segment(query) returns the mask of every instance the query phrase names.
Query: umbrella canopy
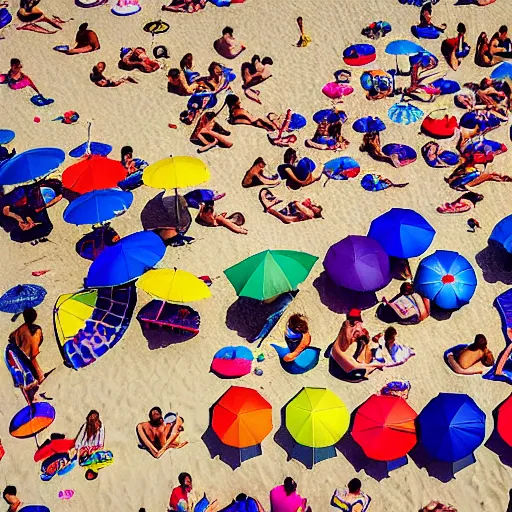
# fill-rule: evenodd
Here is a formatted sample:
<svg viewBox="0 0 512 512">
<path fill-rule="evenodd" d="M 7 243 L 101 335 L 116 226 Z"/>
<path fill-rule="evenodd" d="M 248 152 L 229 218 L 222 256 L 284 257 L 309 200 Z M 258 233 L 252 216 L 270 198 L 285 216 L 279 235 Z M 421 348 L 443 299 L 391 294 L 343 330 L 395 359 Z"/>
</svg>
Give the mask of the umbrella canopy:
<svg viewBox="0 0 512 512">
<path fill-rule="evenodd" d="M 54 325 L 58 340 L 63 344 L 67 341 L 74 338 L 77 333 L 85 327 L 86 322 L 91 316 L 97 300 L 98 294 L 97 290 L 93 290 L 70 294 L 66 294 L 59 296 L 54 308 Z"/>
<path fill-rule="evenodd" d="M 492 72 L 490 76 L 493 79 L 498 79 L 502 80 L 507 79 L 512 79 L 512 64 L 508 62 L 503 62 L 503 63 L 496 67 Z"/>
<path fill-rule="evenodd" d="M 318 257 L 299 251 L 277 250 L 266 250 L 250 257 L 224 271 L 226 276 L 236 291 L 238 296 L 245 296 L 260 300 L 270 299 L 283 293 L 292 291 L 307 278 Z"/>
<path fill-rule="evenodd" d="M 64 187 L 69 190 L 80 194 L 84 194 L 96 190 L 116 188 L 119 181 L 125 179 L 127 175 L 127 170 L 122 166 L 120 162 L 97 155 L 89 155 L 79 162 L 68 167 L 64 172 L 62 176 L 62 182 Z"/>
<path fill-rule="evenodd" d="M 131 205 L 133 201 L 133 196 L 132 192 L 115 189 L 104 189 L 89 192 L 79 197 L 68 205 L 63 214 L 64 220 L 69 223 L 78 225 L 97 224 L 108 221 L 125 213 Z"/>
<path fill-rule="evenodd" d="M 144 171 L 143 176 L 143 183 L 151 187 L 162 189 L 175 189 L 198 185 L 210 179 L 210 173 L 206 165 L 199 158 L 184 156 L 166 158 L 148 166 Z"/>
<path fill-rule="evenodd" d="M 433 254 L 423 259 L 420 264 L 414 280 L 414 285 L 417 292 L 431 300 L 442 309 L 457 309 L 468 303 L 476 290 L 477 280 L 475 272 L 468 260 L 456 252 L 439 250 Z"/>
<path fill-rule="evenodd" d="M 141 213 L 141 222 L 144 230 L 167 229 L 175 228 L 183 232 L 188 230 L 192 222 L 192 218 L 188 208 L 187 201 L 184 197 L 179 195 L 166 196 L 164 190 L 148 201 Z"/>
<path fill-rule="evenodd" d="M 340 99 L 353 93 L 354 90 L 353 87 L 347 84 L 335 82 L 330 82 L 325 85 L 322 89 L 323 94 L 329 98 L 335 100 Z"/>
<path fill-rule="evenodd" d="M 76 147 L 69 152 L 69 156 L 73 158 L 80 158 L 87 155 L 97 155 L 106 157 L 110 154 L 112 150 L 112 146 L 104 143 L 98 142 L 89 142 L 87 141 Z"/>
<path fill-rule="evenodd" d="M 421 52 L 425 51 L 423 47 L 414 42 L 407 40 L 398 40 L 390 42 L 385 49 L 386 54 L 399 56 L 400 55 L 414 55 Z"/>
<path fill-rule="evenodd" d="M 401 124 L 408 125 L 418 121 L 423 117 L 424 113 L 422 110 L 410 103 L 395 103 L 388 111 L 388 116 L 390 120 L 396 123 Z"/>
<path fill-rule="evenodd" d="M 86 286 L 90 288 L 115 286 L 127 283 L 139 277 L 163 258 L 166 248 L 161 238 L 155 233 L 148 231 L 134 233 L 123 238 L 115 245 L 106 247 L 104 251 L 91 264 L 86 281 Z"/>
<path fill-rule="evenodd" d="M 16 438 L 26 438 L 34 436 L 52 424 L 55 418 L 56 412 L 52 405 L 47 402 L 37 402 L 26 406 L 17 413 L 12 419 L 9 426 L 10 435 Z"/>
<path fill-rule="evenodd" d="M 0 129 L 0 144 L 7 144 L 11 142 L 15 137 L 15 132 L 11 130 L 5 129 Z"/>
<path fill-rule="evenodd" d="M 389 257 L 379 243 L 371 237 L 351 235 L 330 247 L 323 262 L 324 267 L 328 275 L 337 285 L 351 290 L 364 292 L 377 290 L 387 285 L 391 279 Z"/>
<path fill-rule="evenodd" d="M 393 396 L 373 395 L 359 408 L 356 414 L 351 434 L 354 439 L 361 447 L 368 458 L 383 461 L 392 461 L 404 456 L 413 448 L 417 441 L 415 422 L 417 414 L 402 397 Z"/>
<path fill-rule="evenodd" d="M 65 153 L 61 149 L 55 148 L 35 148 L 16 155 L 3 163 L 0 169 L 0 185 L 13 185 L 32 181 L 47 175 L 58 168 L 65 159 Z"/>
<path fill-rule="evenodd" d="M 318 124 L 322 122 L 322 121 L 326 121 L 330 123 L 334 123 L 340 121 L 344 124 L 348 118 L 344 111 L 339 111 L 335 109 L 324 109 L 316 112 L 313 116 L 313 121 Z"/>
<path fill-rule="evenodd" d="M 372 221 L 368 236 L 379 242 L 389 256 L 400 258 L 409 258 L 418 256 L 424 253 L 431 244 L 436 233 L 434 229 L 420 214 L 411 209 L 393 208 Z"/>
<path fill-rule="evenodd" d="M 322 388 L 305 387 L 286 405 L 285 416 L 286 428 L 297 443 L 307 447 L 322 448 L 335 445 L 348 430 L 350 419 L 350 415 L 345 405 L 340 398 L 328 389 Z"/>
<path fill-rule="evenodd" d="M 507 399 L 500 407 L 498 411 L 497 422 L 496 428 L 500 436 L 508 445 L 512 447 L 512 395 L 507 398 Z"/>
<path fill-rule="evenodd" d="M 431 456 L 438 460 L 446 462 L 455 462 L 468 456 L 483 442 L 485 435 L 485 423 L 486 415 L 468 395 L 455 393 L 440 393 L 437 397 L 431 400 L 421 412 L 418 418 L 419 435 L 420 441 Z"/>
<path fill-rule="evenodd" d="M 0 297 L 0 311 L 16 315 L 21 313 L 28 308 L 33 308 L 42 303 L 47 293 L 45 289 L 39 285 L 27 284 L 20 284 L 10 289 Z"/>
<path fill-rule="evenodd" d="M 360 118 L 355 121 L 352 126 L 354 130 L 360 133 L 375 132 L 380 132 L 385 130 L 386 128 L 385 124 L 380 118 L 376 117 L 367 116 L 367 117 Z"/>
<path fill-rule="evenodd" d="M 497 223 L 493 229 L 489 238 L 490 241 L 493 241 L 503 246 L 503 247 L 507 252 L 512 253 L 512 215 L 509 215 Z"/>
<path fill-rule="evenodd" d="M 360 166 L 358 162 L 351 157 L 343 156 L 344 157 L 339 157 L 329 161 L 324 164 L 323 173 L 328 176 L 329 179 L 344 180 L 355 177 L 360 173 Z"/>
<path fill-rule="evenodd" d="M 244 387 L 232 386 L 220 399 L 213 409 L 212 422 L 212 428 L 219 438 L 224 444 L 238 448 L 246 448 L 260 444 L 272 430 L 272 408 L 269 402 L 262 397 L 256 390 Z"/>
<path fill-rule="evenodd" d="M 147 272 L 137 281 L 136 286 L 154 297 L 170 302 L 184 303 L 201 300 L 211 296 L 210 290 L 206 283 L 202 280 L 190 273 L 179 269 L 155 269 Z"/>
</svg>

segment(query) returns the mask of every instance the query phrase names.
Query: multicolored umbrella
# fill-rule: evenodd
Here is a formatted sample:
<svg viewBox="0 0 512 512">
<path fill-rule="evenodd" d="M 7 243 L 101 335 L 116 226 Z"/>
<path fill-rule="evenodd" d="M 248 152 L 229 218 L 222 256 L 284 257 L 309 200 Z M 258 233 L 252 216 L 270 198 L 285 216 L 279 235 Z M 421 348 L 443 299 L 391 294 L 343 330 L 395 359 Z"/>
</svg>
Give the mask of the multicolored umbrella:
<svg viewBox="0 0 512 512">
<path fill-rule="evenodd" d="M 485 425 L 486 415 L 477 405 L 472 398 L 465 394 L 451 393 L 440 393 L 437 397 L 431 400 L 421 412 L 418 418 L 419 438 L 421 443 L 430 455 L 439 461 L 450 462 L 456 462 L 470 455 L 483 441 L 485 437 Z"/>
<path fill-rule="evenodd" d="M 62 346 L 68 341 L 73 339 L 79 331 L 85 327 L 86 320 L 90 319 L 95 306 L 98 295 L 97 290 L 79 292 L 75 294 L 62 294 L 57 300 L 54 309 L 54 326 L 58 343 Z"/>
<path fill-rule="evenodd" d="M 436 233 L 434 229 L 420 214 L 411 209 L 393 208 L 372 221 L 368 236 L 379 242 L 389 256 L 400 258 L 409 258 L 418 256 L 424 253 L 431 244 Z"/>
<path fill-rule="evenodd" d="M 366 116 L 358 119 L 353 123 L 352 128 L 357 132 L 361 133 L 376 132 L 380 132 L 386 130 L 386 126 L 384 122 L 378 117 Z"/>
<path fill-rule="evenodd" d="M 498 411 L 496 428 L 500 436 L 508 445 L 512 447 L 512 395 L 507 398 L 507 400 L 499 407 Z"/>
<path fill-rule="evenodd" d="M 272 430 L 272 408 L 269 402 L 262 397 L 256 390 L 244 387 L 232 386 L 220 399 L 214 407 L 212 417 L 212 428 L 219 438 L 224 444 L 238 448 L 246 448 L 258 445 L 263 441 Z"/>
<path fill-rule="evenodd" d="M 407 403 L 403 398 L 395 396 L 372 395 L 357 411 L 351 433 L 354 439 L 361 447 L 368 458 L 381 461 L 392 461 L 403 457 L 413 448 L 417 441 L 415 422 L 417 414 Z"/>
<path fill-rule="evenodd" d="M 323 262 L 325 270 L 334 283 L 341 287 L 360 292 L 375 291 L 387 285 L 391 279 L 389 257 L 379 243 L 371 237 L 351 235 L 330 247 Z"/>
<path fill-rule="evenodd" d="M 30 284 L 20 284 L 10 289 L 0 297 L 0 311 L 14 315 L 18 315 L 28 308 L 34 308 L 42 303 L 47 293 L 45 289 L 42 286 Z"/>
<path fill-rule="evenodd" d="M 329 179 L 340 180 L 347 180 L 356 177 L 360 171 L 360 166 L 358 162 L 351 157 L 343 156 L 344 157 L 339 157 L 329 161 L 324 164 L 323 172 Z"/>
<path fill-rule="evenodd" d="M 408 125 L 416 122 L 422 118 L 424 114 L 422 110 L 410 103 L 395 103 L 388 111 L 388 116 L 390 120 L 398 124 Z"/>
<path fill-rule="evenodd" d="M 489 238 L 489 241 L 493 241 L 503 246 L 503 247 L 507 252 L 512 253 L 512 215 L 508 215 L 497 223 L 493 229 Z"/>
<path fill-rule="evenodd" d="M 248 348 L 244 346 L 227 346 L 216 352 L 211 363 L 211 371 L 222 378 L 235 378 L 250 374 L 252 369 L 252 363 L 254 358 L 252 351 Z"/>
<path fill-rule="evenodd" d="M 46 402 L 35 402 L 21 409 L 12 419 L 9 426 L 10 435 L 16 438 L 26 438 L 34 436 L 52 424 L 55 418 L 56 412 L 52 405 Z"/>
<path fill-rule="evenodd" d="M 250 257 L 224 271 L 224 273 L 234 288 L 238 296 L 250 297 L 259 300 L 266 300 L 297 289 L 297 286 L 307 278 L 318 257 L 299 251 L 277 250 L 266 250 Z"/>
<path fill-rule="evenodd" d="M 457 309 L 468 303 L 476 290 L 477 280 L 475 272 L 468 260 L 456 252 L 439 250 L 433 254 L 423 259 L 420 263 L 414 282 L 415 290 L 425 297 L 431 300 L 440 308 L 450 310 Z"/>
<path fill-rule="evenodd" d="M 210 173 L 206 165 L 198 158 L 186 156 L 177 156 L 163 159 L 151 165 L 144 169 L 143 178 L 144 184 L 151 187 L 161 189 L 175 189 L 188 187 L 198 185 L 210 179 Z"/>
</svg>

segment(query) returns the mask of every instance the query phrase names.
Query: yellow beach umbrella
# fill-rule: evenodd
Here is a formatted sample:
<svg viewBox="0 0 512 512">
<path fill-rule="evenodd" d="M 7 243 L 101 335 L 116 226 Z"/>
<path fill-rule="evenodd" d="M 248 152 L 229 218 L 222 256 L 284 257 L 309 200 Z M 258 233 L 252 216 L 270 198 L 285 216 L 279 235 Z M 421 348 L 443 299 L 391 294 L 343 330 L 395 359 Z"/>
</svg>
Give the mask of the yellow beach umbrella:
<svg viewBox="0 0 512 512">
<path fill-rule="evenodd" d="M 347 431 L 350 423 L 350 415 L 345 405 L 340 398 L 328 389 L 305 387 L 290 401 L 286 408 L 285 415 L 286 428 L 297 443 L 307 447 L 318 448 L 324 448 L 336 444 Z"/>
<path fill-rule="evenodd" d="M 209 288 L 204 281 L 190 273 L 179 269 L 155 269 L 147 272 L 137 280 L 136 286 L 156 298 L 169 302 L 186 303 L 200 300 L 211 297 L 211 293 Z"/>
<path fill-rule="evenodd" d="M 206 165 L 198 158 L 186 156 L 175 156 L 166 158 L 156 162 L 144 169 L 143 176 L 143 181 L 145 185 L 155 188 L 162 189 L 175 189 L 195 186 L 210 180 L 210 173 Z"/>
<path fill-rule="evenodd" d="M 97 290 L 91 291 L 84 291 L 72 294 L 66 294 L 59 296 L 54 308 L 54 324 L 59 344 L 63 346 L 66 341 L 74 337 L 80 329 L 84 329 L 87 318 L 89 319 L 94 308 L 97 298 Z"/>
</svg>

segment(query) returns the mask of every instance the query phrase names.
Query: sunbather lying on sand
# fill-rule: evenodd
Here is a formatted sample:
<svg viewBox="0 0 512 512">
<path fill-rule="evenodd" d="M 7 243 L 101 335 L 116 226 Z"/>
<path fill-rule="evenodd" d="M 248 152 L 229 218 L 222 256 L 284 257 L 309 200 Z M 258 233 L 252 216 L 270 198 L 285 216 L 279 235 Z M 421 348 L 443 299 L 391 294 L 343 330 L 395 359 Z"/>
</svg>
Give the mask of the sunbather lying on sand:
<svg viewBox="0 0 512 512">
<path fill-rule="evenodd" d="M 169 4 L 161 6 L 162 11 L 178 12 L 191 13 L 196 12 L 204 8 L 207 0 L 172 0 Z"/>
<path fill-rule="evenodd" d="M 99 62 L 92 68 L 92 72 L 90 74 L 90 80 L 96 85 L 100 87 L 116 87 L 124 83 L 137 83 L 137 81 L 131 77 L 125 77 L 118 80 L 114 80 L 106 78 L 103 74 L 106 68 L 106 62 Z"/>
<path fill-rule="evenodd" d="M 488 349 L 486 337 L 482 334 L 475 335 L 474 342 L 466 347 L 447 356 L 447 361 L 452 370 L 456 373 L 466 375 L 481 374 L 494 364 L 494 358 L 492 352 Z"/>
<path fill-rule="evenodd" d="M 279 126 L 267 119 L 254 116 L 241 106 L 240 98 L 233 94 L 231 94 L 226 97 L 225 103 L 228 107 L 229 111 L 228 123 L 235 125 L 249 125 L 264 129 L 270 132 L 277 130 Z"/>
<path fill-rule="evenodd" d="M 385 162 L 389 163 L 395 167 L 400 167 L 400 163 L 399 158 L 397 154 L 393 154 L 389 156 L 385 155 L 382 151 L 381 145 L 380 136 L 379 132 L 368 132 L 363 135 L 363 141 L 359 149 L 362 152 L 366 152 L 374 159 L 378 161 Z"/>
<path fill-rule="evenodd" d="M 471 209 L 476 207 L 476 204 L 484 199 L 484 195 L 472 192 L 467 192 L 454 201 L 450 203 L 445 203 L 437 207 L 437 212 L 442 214 L 446 214 L 463 213 L 471 210 Z"/>
<path fill-rule="evenodd" d="M 173 423 L 165 423 L 163 418 L 161 409 L 158 407 L 153 407 L 149 413 L 149 421 L 138 424 L 136 430 L 142 444 L 151 454 L 154 458 L 159 458 L 170 448 L 181 448 L 189 442 L 183 442 L 179 443 L 179 437 L 183 429 L 183 419 L 178 415 Z"/>
<path fill-rule="evenodd" d="M 322 120 L 317 126 L 315 133 L 312 138 L 305 141 L 305 145 L 311 148 L 323 150 L 341 151 L 347 148 L 350 142 L 342 136 L 342 128 L 343 124 L 341 120 L 334 122 L 329 122 L 326 120 Z"/>
<path fill-rule="evenodd" d="M 47 17 L 37 5 L 40 3 L 40 0 L 20 0 L 20 7 L 17 13 L 17 15 L 22 24 L 16 28 L 19 30 L 26 30 L 44 34 L 52 34 L 62 29 L 61 25 L 67 22 L 58 17 L 52 16 L 51 18 Z M 50 30 L 40 25 L 40 23 L 45 23 L 55 28 L 56 30 Z"/>
<path fill-rule="evenodd" d="M 283 208 L 279 210 L 274 209 L 281 201 L 267 188 L 262 188 L 259 195 L 260 201 L 264 208 L 264 210 L 277 218 L 286 224 L 305 221 L 315 218 L 322 218 L 322 208 L 320 205 L 314 204 L 309 198 L 301 202 L 297 201 L 293 201 Z"/>
<path fill-rule="evenodd" d="M 155 60 L 150 59 L 146 53 L 146 50 L 142 47 L 125 49 L 124 47 L 121 51 L 121 57 L 118 66 L 119 68 L 127 71 L 138 70 L 145 73 L 151 73 L 158 70 L 160 68 L 160 64 Z"/>
<path fill-rule="evenodd" d="M 455 169 L 449 177 L 445 178 L 445 181 L 453 190 L 466 191 L 468 187 L 473 187 L 488 181 L 501 182 L 512 182 L 512 177 L 493 172 L 486 168 L 481 170 L 465 162 Z"/>
<path fill-rule="evenodd" d="M 242 188 L 249 188 L 255 186 L 263 185 L 268 186 L 274 186 L 280 183 L 280 180 L 278 175 L 274 177 L 269 177 L 265 176 L 264 172 L 266 165 L 265 161 L 262 157 L 258 157 L 254 162 L 248 171 L 246 172 L 242 181 Z"/>
<path fill-rule="evenodd" d="M 241 72 L 243 83 L 242 87 L 247 98 L 261 104 L 261 100 L 259 98 L 260 91 L 254 89 L 255 86 L 260 84 L 272 76 L 271 66 L 274 64 L 270 57 L 265 57 L 261 60 L 258 55 L 254 55 L 250 62 L 243 63 L 241 67 Z"/>
<path fill-rule="evenodd" d="M 196 218 L 196 222 L 207 227 L 214 227 L 223 226 L 235 233 L 242 234 L 247 234 L 248 230 L 242 227 L 245 222 L 245 218 L 240 212 L 236 212 L 228 216 L 226 212 L 217 215 L 214 210 L 214 201 L 206 201 L 200 205 L 199 213 Z"/>
</svg>

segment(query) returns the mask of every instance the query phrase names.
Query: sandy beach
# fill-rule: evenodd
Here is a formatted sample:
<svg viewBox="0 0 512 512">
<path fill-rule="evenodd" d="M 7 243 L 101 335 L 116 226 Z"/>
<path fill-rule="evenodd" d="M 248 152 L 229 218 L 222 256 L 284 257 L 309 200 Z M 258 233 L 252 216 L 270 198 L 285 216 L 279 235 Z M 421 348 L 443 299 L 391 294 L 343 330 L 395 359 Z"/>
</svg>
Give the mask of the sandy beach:
<svg viewBox="0 0 512 512">
<path fill-rule="evenodd" d="M 418 23 L 419 9 L 393 0 L 324 0 L 320 2 L 251 0 L 222 9 L 211 4 L 195 14 L 161 13 L 161 0 L 141 0 L 142 12 L 130 17 L 113 16 L 108 5 L 82 10 L 71 0 L 43 0 L 40 8 L 63 19 L 73 18 L 56 34 L 46 35 L 6 28 L 0 43 L 0 71 L 7 72 L 11 57 L 17 57 L 43 94 L 56 100 L 52 105 L 38 109 L 29 100 L 32 93 L 0 87 L 0 128 L 17 132 L 11 145 L 19 151 L 51 145 L 67 152 L 87 139 L 87 122 L 93 122 L 93 139 L 113 145 L 112 158 L 117 159 L 122 145 L 132 145 L 137 156 L 151 163 L 170 155 L 199 156 L 189 139 L 192 130 L 178 121 L 187 99 L 167 93 L 167 73 L 188 51 L 194 54 L 195 68 L 205 74 L 210 62 L 218 60 L 240 73 L 240 65 L 254 54 L 273 57 L 273 77 L 260 86 L 262 106 L 244 98 L 239 77 L 232 85 L 247 109 L 258 116 L 291 109 L 309 119 L 295 146 L 300 156 L 312 158 L 319 166 L 338 155 L 304 147 L 304 140 L 314 135 L 313 113 L 332 104 L 320 91 L 336 69 L 347 68 L 340 57 L 348 44 L 372 42 L 377 50 L 377 61 L 361 68 L 351 68 L 354 93 L 345 99 L 343 107 L 349 117 L 342 134 L 352 143 L 341 155 L 353 156 L 364 170 L 372 170 L 409 187 L 370 194 L 360 186 L 359 180 L 321 182 L 292 193 L 282 183 L 277 190 L 281 198 L 314 199 L 324 207 L 323 218 L 286 226 L 264 212 L 258 199 L 258 188 L 242 189 L 241 178 L 257 157 L 263 157 L 272 172 L 282 161 L 283 149 L 269 145 L 265 131 L 246 126 L 229 126 L 221 113 L 221 123 L 232 132 L 233 146 L 199 155 L 211 170 L 211 181 L 203 186 L 227 193 L 218 205 L 219 211 L 242 211 L 246 219 L 247 237 L 193 223 L 188 233 L 197 240 L 189 246 L 168 249 L 158 268 L 178 268 L 213 279 L 212 298 L 192 305 L 201 315 L 201 333 L 187 342 L 151 349 L 135 316 L 119 345 L 95 363 L 78 371 L 64 367 L 53 329 L 53 308 L 59 295 L 80 291 L 90 263 L 76 254 L 75 243 L 89 228 L 65 223 L 61 215 L 68 203 L 65 199 L 48 211 L 54 227 L 47 244 L 15 244 L 3 231 L 0 294 L 19 283 L 41 284 L 49 293 L 36 311 L 45 336 L 39 361 L 44 370 L 56 368 L 40 388 L 58 411 L 54 423 L 37 437 L 41 443 L 54 431 L 74 437 L 90 409 L 99 411 L 106 430 L 106 447 L 114 453 L 114 464 L 88 483 L 81 468 L 47 482 L 40 481 L 34 439 L 18 440 L 9 435 L 9 420 L 26 403 L 3 363 L 0 367 L 0 438 L 7 454 L 0 462 L 0 486 L 15 485 L 24 503 L 43 503 L 53 511 L 87 510 L 164 511 L 180 471 L 192 473 L 195 490 L 226 505 L 240 492 L 257 497 L 268 511 L 270 489 L 292 475 L 314 512 L 327 511 L 333 491 L 357 476 L 373 500 L 371 511 L 414 512 L 433 499 L 454 505 L 459 512 L 506 511 L 512 470 L 483 444 L 475 452 L 477 462 L 443 483 L 411 460 L 384 479 L 379 465 L 362 468 L 350 453 L 340 453 L 310 470 L 288 456 L 273 438 L 281 426 L 281 408 L 304 386 L 328 387 L 344 401 L 350 413 L 390 380 L 409 380 L 412 386 L 408 402 L 418 413 L 438 392 L 467 392 L 487 415 L 486 440 L 494 430 L 493 411 L 511 392 L 510 384 L 454 375 L 442 360 L 446 348 L 473 340 L 476 333 L 484 333 L 495 356 L 505 347 L 500 318 L 492 302 L 511 285 L 482 270 L 477 261 L 495 224 L 510 212 L 511 183 L 484 183 L 475 189 L 486 197 L 473 211 L 459 215 L 438 215 L 436 206 L 461 196 L 443 182 L 450 170 L 428 168 L 419 151 L 429 138 L 419 133 L 420 122 L 408 127 L 388 121 L 387 110 L 397 99 L 368 102 L 358 81 L 363 69 L 393 69 L 396 60 L 383 49 L 393 39 L 412 39 L 409 26 Z M 284 373 L 270 342 L 282 343 L 287 318 L 294 311 L 308 316 L 314 346 L 324 349 L 335 339 L 345 315 L 323 295 L 322 261 L 329 247 L 350 234 L 366 235 L 372 219 L 393 207 L 412 208 L 422 214 L 438 232 L 427 255 L 440 248 L 459 252 L 472 263 L 479 282 L 471 302 L 442 321 L 431 317 L 417 326 L 397 326 L 399 341 L 412 346 L 418 354 L 402 366 L 375 373 L 365 382 L 349 385 L 328 375 L 328 360 L 322 357 L 317 367 L 302 376 Z M 295 299 L 260 349 L 241 338 L 247 313 L 233 306 L 238 297 L 222 271 L 253 254 L 269 248 L 305 251 L 320 258 Z M 232 384 L 256 388 L 273 406 L 273 431 L 262 444 L 263 455 L 247 461 L 235 470 L 211 454 L 202 437 L 209 424 L 209 408 Z M 155 38 L 154 44 L 165 45 L 170 52 L 161 69 L 153 74 L 130 73 L 139 82 L 114 88 L 98 88 L 88 79 L 92 67 L 99 61 L 107 62 L 106 76 L 117 78 L 127 74 L 117 68 L 120 47 L 152 46 L 151 36 L 142 30 L 145 23 L 161 18 L 170 24 L 170 31 Z M 135 427 L 154 405 L 184 416 L 186 448 L 170 451 L 157 461 L 137 446 Z M 473 48 L 481 31 L 493 34 L 502 23 L 512 22 L 509 0 L 499 0 L 489 7 L 453 6 L 453 0 L 442 0 L 434 8 L 435 21 L 448 24 L 446 35 L 453 36 L 460 20 L 467 25 L 467 40 Z M 418 161 L 399 170 L 359 152 L 362 135 L 352 130 L 352 122 L 365 115 L 378 116 L 388 124 L 382 141 L 405 143 L 417 149 Z M 214 352 L 227 345 L 245 345 L 264 356 L 262 377 L 252 374 L 232 381 L 220 379 L 209 371 Z M 144 186 L 135 190 L 132 208 L 111 223 L 122 237 L 142 229 L 139 212 L 158 191 Z M 102 48 L 94 53 L 70 56 L 51 50 L 56 45 L 72 43 L 78 26 L 85 21 L 98 35 Z M 226 63 L 211 46 L 228 24 L 248 48 L 242 55 Z M 439 58 L 448 79 L 478 82 L 491 71 L 475 66 L 472 53 L 455 73 Z M 361 36 L 361 29 L 376 20 L 388 20 L 393 28 L 390 35 L 373 42 Z M 385 329 L 372 308 L 363 311 L 363 320 L 372 335 Z M 427 113 L 441 106 L 461 117 L 450 95 L 432 104 L 416 104 Z M 296 48 L 298 15 L 314 42 L 305 48 Z M 512 169 L 510 150 L 489 165 L 505 174 Z M 68 110 L 79 112 L 80 120 L 71 125 L 51 121 Z M 16 326 L 4 312 L 0 318 L 4 341 Z M 508 144 L 508 124 L 492 132 L 489 138 Z M 420 41 L 425 48 L 440 56 L 441 39 Z M 376 298 L 397 294 L 400 283 L 393 280 Z M 58 500 L 58 491 L 72 488 L 76 493 L 70 501 Z M 477 218 L 482 228 L 468 234 L 466 222 L 471 217 Z M 151 298 L 139 289 L 135 313 Z M 421 258 L 413 258 L 410 263 L 414 274 Z M 46 269 L 50 272 L 36 278 L 31 272 Z M 14 17 L 18 5 L 12 0 L 9 9 Z M 68 156 L 60 171 L 75 162 Z"/>
</svg>

